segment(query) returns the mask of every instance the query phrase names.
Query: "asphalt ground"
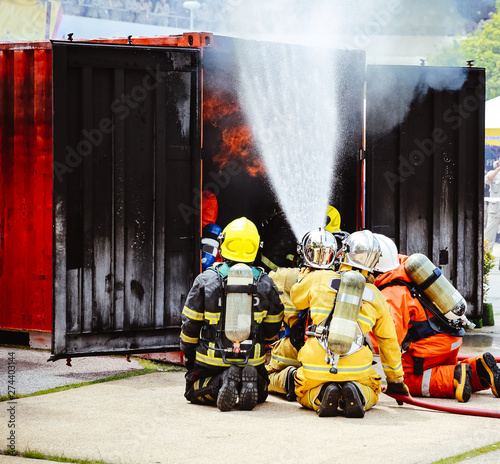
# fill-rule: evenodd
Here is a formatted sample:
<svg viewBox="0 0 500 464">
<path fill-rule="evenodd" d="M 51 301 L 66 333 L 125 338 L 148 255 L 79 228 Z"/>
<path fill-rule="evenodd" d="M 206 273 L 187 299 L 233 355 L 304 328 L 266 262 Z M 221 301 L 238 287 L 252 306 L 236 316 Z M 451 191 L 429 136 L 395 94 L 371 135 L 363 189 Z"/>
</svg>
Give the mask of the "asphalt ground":
<svg viewBox="0 0 500 464">
<path fill-rule="evenodd" d="M 480 448 L 500 441 L 500 419 L 448 413 L 408 405 L 398 406 L 393 399 L 382 394 L 378 404 L 361 419 L 348 419 L 344 417 L 320 418 L 314 413 L 274 395 L 251 411 L 234 410 L 222 413 L 217 408 L 190 404 L 184 398 L 184 372 L 158 372 L 152 374 L 90 385 L 60 392 L 17 399 L 14 403 L 0 402 L 0 449 L 7 449 L 12 428 L 7 427 L 11 419 L 15 421 L 15 446 L 18 451 L 34 450 L 45 454 L 75 459 L 99 460 L 110 464 L 221 463 L 257 464 L 265 462 L 280 463 L 344 463 L 371 462 L 425 464 Z M 20 393 L 30 393 L 53 387 L 97 379 L 143 368 L 135 358 L 129 362 L 123 357 L 74 358 L 72 367 L 66 366 L 65 361 L 47 362 L 49 351 L 0 347 L 0 394 L 6 394 L 8 353 L 14 349 L 16 356 L 16 390 Z M 465 336 L 461 355 L 478 355 L 486 350 L 500 358 L 500 271 L 497 264 L 491 274 L 488 301 L 493 303 L 496 325 L 472 330 Z M 450 399 L 425 399 L 430 403 L 477 410 L 500 412 L 500 400 L 488 391 L 474 393 L 469 403 L 462 404 Z M 500 450 L 466 460 L 470 463 L 497 464 L 500 460 Z M 42 463 L 38 460 L 0 455 L 0 463 L 15 464 Z M 496 244 L 494 254 L 500 257 L 500 244 Z"/>
</svg>

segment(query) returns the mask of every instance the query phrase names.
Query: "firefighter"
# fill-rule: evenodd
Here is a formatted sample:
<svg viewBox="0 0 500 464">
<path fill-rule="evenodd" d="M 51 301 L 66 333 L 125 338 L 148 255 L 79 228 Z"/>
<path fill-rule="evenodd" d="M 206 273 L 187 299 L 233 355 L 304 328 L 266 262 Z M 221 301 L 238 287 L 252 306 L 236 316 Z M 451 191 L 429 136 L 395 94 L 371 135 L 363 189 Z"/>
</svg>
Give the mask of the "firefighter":
<svg viewBox="0 0 500 464">
<path fill-rule="evenodd" d="M 296 267 L 281 267 L 270 272 L 269 275 L 273 280 L 279 292 L 281 301 L 284 307 L 284 316 L 283 325 L 278 335 L 278 340 L 271 345 L 271 357 L 270 361 L 266 366 L 270 381 L 269 392 L 283 394 L 288 401 L 295 401 L 295 374 L 300 364 L 297 358 L 298 351 L 304 342 L 304 335 L 305 331 L 299 328 L 304 326 L 304 322 L 299 311 L 296 310 L 291 301 L 290 292 L 293 285 L 299 276 L 300 268 Z"/>
<path fill-rule="evenodd" d="M 279 211 L 274 211 L 270 217 L 263 221 L 260 227 L 263 246 L 259 251 L 257 258 L 257 262 L 268 272 L 275 270 L 281 267 L 291 267 L 295 266 L 296 260 L 296 255 L 297 241 L 293 232 L 283 212 Z"/>
<path fill-rule="evenodd" d="M 382 256 L 375 269 L 375 284 L 381 291 L 387 302 L 396 327 L 398 342 L 404 350 L 402 360 L 406 384 L 413 396 L 455 398 L 460 402 L 468 402 L 472 393 L 490 388 L 497 398 L 500 392 L 500 371 L 494 358 L 488 351 L 480 356 L 473 356 L 458 364 L 457 358 L 464 333 L 462 319 L 452 319 L 453 311 L 448 312 L 448 317 L 440 317 L 441 311 L 427 298 L 420 293 L 416 293 L 415 284 L 409 276 L 407 270 L 408 256 L 399 254 L 396 246 L 391 239 L 382 235 L 374 234 L 381 245 Z M 451 301 L 461 301 L 455 292 Z M 462 304 L 462 311 L 466 311 Z"/>
<path fill-rule="evenodd" d="M 290 297 L 290 291 L 298 276 L 299 272 L 297 250 L 297 241 L 284 214 L 280 212 L 276 212 L 262 224 L 263 248 L 259 256 L 261 264 L 275 283 L 279 293 L 281 301 L 284 307 L 284 318 L 282 327 L 278 334 L 278 339 L 271 344 L 271 357 L 269 362 L 266 366 L 270 381 L 269 392 L 285 395 L 286 400 L 295 401 L 295 390 L 294 375 L 300 364 L 297 359 L 297 351 L 300 345 L 294 346 L 290 338 L 290 328 L 299 320 L 299 312 L 293 307 Z M 304 328 L 302 334 L 302 345 L 304 341 Z M 293 334 L 297 334 L 296 328 L 294 328 Z M 300 334 L 296 337 L 300 342 Z"/>
<path fill-rule="evenodd" d="M 380 255 L 379 246 L 370 231 L 353 232 L 345 241 L 345 256 L 338 273 L 332 269 L 337 251 L 336 241 L 332 234 L 320 227 L 305 235 L 301 244 L 302 258 L 304 262 L 298 281 L 292 288 L 291 295 L 294 306 L 299 310 L 309 309 L 309 316 L 312 324 L 307 331 L 308 337 L 297 358 L 302 364 L 296 374 L 296 387 L 297 401 L 302 405 L 317 412 L 320 417 L 336 416 L 343 413 L 346 417 L 363 418 L 366 411 L 376 404 L 381 390 L 381 378 L 372 366 L 373 353 L 364 343 L 364 336 L 372 330 L 379 339 L 381 360 L 388 385 L 387 390 L 389 394 L 410 395 L 404 383 L 400 352 L 393 323 L 386 303 L 382 295 L 373 285 L 366 282 L 366 278 L 370 275 Z M 348 339 L 347 351 L 340 355 L 330 351 L 330 335 L 337 330 L 339 324 L 355 331 L 355 335 Z M 350 302 L 357 311 L 352 321 L 343 321 L 336 315 L 337 305 L 343 308 L 342 302 Z M 349 295 L 343 288 L 343 284 L 351 278 L 358 286 L 356 295 Z"/>
<path fill-rule="evenodd" d="M 265 366 L 265 344 L 274 339 L 281 326 L 283 318 L 283 309 L 275 284 L 262 269 L 253 266 L 260 244 L 259 232 L 253 222 L 243 217 L 230 222 L 222 232 L 220 250 L 224 263 L 217 263 L 196 277 L 183 309 L 180 346 L 184 356 L 184 364 L 187 369 L 185 398 L 193 403 L 202 404 L 216 404 L 221 411 L 228 411 L 238 403 L 239 410 L 252 410 L 258 402 L 266 401 L 269 380 Z"/>
<path fill-rule="evenodd" d="M 327 215 L 325 228 L 329 233 L 337 232 L 341 230 L 341 217 L 339 212 L 336 208 L 331 205 L 328 205 L 327 210 Z"/>
<path fill-rule="evenodd" d="M 283 326 L 278 335 L 278 340 L 271 345 L 271 360 L 266 366 L 270 379 L 269 392 L 283 394 L 288 401 L 295 401 L 295 375 L 300 363 L 297 358 L 298 352 L 305 342 L 305 332 L 306 312 L 296 310 L 291 301 L 290 292 L 292 286 L 297 279 L 300 271 L 298 264 L 299 258 L 297 254 L 297 242 L 293 233 L 290 228 L 285 216 L 281 213 L 273 215 L 264 225 L 264 248 L 261 254 L 262 264 L 270 270 L 269 275 L 273 280 L 277 287 L 285 310 Z M 341 219 L 337 209 L 330 205 L 328 205 L 325 229 L 330 232 L 339 232 Z"/>
<path fill-rule="evenodd" d="M 202 196 L 202 229 L 201 248 L 202 260 L 201 258 L 202 271 L 204 271 L 216 262 L 223 262 L 219 254 L 219 244 L 217 240 L 222 230 L 219 225 L 216 224 L 218 212 L 218 204 L 216 196 L 210 190 L 204 190 Z"/>
</svg>

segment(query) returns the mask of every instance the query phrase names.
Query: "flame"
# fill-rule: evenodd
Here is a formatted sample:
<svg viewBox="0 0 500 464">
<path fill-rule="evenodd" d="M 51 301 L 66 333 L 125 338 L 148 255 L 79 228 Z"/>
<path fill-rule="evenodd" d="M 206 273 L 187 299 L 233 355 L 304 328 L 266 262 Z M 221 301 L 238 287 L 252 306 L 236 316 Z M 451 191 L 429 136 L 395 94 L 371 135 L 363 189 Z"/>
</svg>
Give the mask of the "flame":
<svg viewBox="0 0 500 464">
<path fill-rule="evenodd" d="M 265 175 L 265 167 L 259 157 L 253 141 L 253 135 L 250 127 L 242 123 L 243 117 L 241 109 L 231 96 L 220 91 L 206 92 L 203 103 L 203 119 L 221 130 L 222 137 L 222 141 L 219 152 L 213 157 L 213 161 L 220 165 L 221 170 L 229 161 L 234 160 L 243 164 L 248 174 L 253 177 L 261 175 Z"/>
<path fill-rule="evenodd" d="M 224 98 L 222 92 L 211 94 L 208 92 L 204 95 L 203 104 L 203 117 L 215 126 L 221 117 L 235 113 L 240 110 L 239 106 L 228 97 Z"/>
</svg>

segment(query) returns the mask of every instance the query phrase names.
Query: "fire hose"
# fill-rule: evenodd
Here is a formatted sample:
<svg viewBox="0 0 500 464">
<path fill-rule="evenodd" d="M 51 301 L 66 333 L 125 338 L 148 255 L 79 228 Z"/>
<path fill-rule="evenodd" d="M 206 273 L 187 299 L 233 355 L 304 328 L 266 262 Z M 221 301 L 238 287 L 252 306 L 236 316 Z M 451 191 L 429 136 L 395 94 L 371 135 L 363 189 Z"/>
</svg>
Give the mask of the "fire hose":
<svg viewBox="0 0 500 464">
<path fill-rule="evenodd" d="M 387 395 L 395 399 L 400 404 L 404 403 L 423 408 L 441 411 L 450 413 L 468 415 L 487 417 L 496 418 L 500 418 L 500 411 L 493 411 L 481 409 L 464 408 L 453 406 L 448 406 L 440 404 L 437 404 L 407 396 L 395 394 Z M 457 356 L 458 361 L 462 361 L 471 357 L 472 356 Z M 495 362 L 500 363 L 500 357 L 495 357 Z"/>
<path fill-rule="evenodd" d="M 469 356 L 459 355 L 461 356 L 457 356 L 457 360 L 460 361 L 462 361 L 469 358 L 474 357 L 473 355 Z M 500 363 L 500 357 L 495 357 L 495 361 L 498 363 Z"/>
<path fill-rule="evenodd" d="M 387 396 L 389 396 L 396 400 L 399 403 L 405 403 L 419 407 L 441 411 L 449 413 L 469 415 L 487 417 L 496 418 L 500 418 L 500 411 L 492 411 L 481 409 L 464 408 L 452 406 L 448 406 L 437 404 L 407 396 L 396 394 L 391 394 Z"/>
</svg>

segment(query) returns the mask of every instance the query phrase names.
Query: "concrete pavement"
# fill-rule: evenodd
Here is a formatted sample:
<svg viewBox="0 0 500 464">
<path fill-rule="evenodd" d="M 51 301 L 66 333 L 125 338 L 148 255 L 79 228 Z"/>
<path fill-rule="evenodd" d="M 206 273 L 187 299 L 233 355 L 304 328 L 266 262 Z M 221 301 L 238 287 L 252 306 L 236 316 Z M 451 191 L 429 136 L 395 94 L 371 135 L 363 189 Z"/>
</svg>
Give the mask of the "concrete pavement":
<svg viewBox="0 0 500 464">
<path fill-rule="evenodd" d="M 267 401 L 251 411 L 234 410 L 223 414 L 216 408 L 189 404 L 184 398 L 184 372 L 159 372 L 153 374 L 87 386 L 66 391 L 15 400 L 15 404 L 0 403 L 0 450 L 7 447 L 9 408 L 14 406 L 16 448 L 21 451 L 29 449 L 52 455 L 122 464 L 209 463 L 253 464 L 270 461 L 274 464 L 297 462 L 318 464 L 323 463 L 382 462 L 387 463 L 424 464 L 496 443 L 500 440 L 500 419 L 445 413 L 408 405 L 398 406 L 393 399 L 381 394 L 378 405 L 366 414 L 364 419 L 320 418 L 315 414 L 277 396 L 270 395 Z M 19 382 L 33 384 L 48 369 L 57 366 L 59 374 L 50 373 L 51 383 L 74 378 L 71 383 L 83 381 L 77 370 L 86 361 L 94 372 L 105 373 L 107 368 L 101 368 L 99 363 L 112 362 L 115 370 L 126 369 L 130 363 L 119 357 L 103 357 L 74 359 L 72 368 L 66 366 L 63 360 L 47 364 L 48 351 L 18 350 L 28 356 L 35 352 L 23 378 L 19 369 Z M 466 335 L 460 355 L 476 355 L 487 350 L 500 357 L 500 271 L 497 264 L 490 277 L 491 284 L 487 299 L 494 304 L 495 326 L 476 329 Z M 500 400 L 487 391 L 474 394 L 468 403 L 460 404 L 453 400 L 428 398 L 429 402 L 470 409 L 479 409 L 500 412 Z M 500 451 L 494 451 L 466 461 L 476 464 L 491 464 L 500 462 Z M 42 462 L 0 455 L 0 464 L 31 464 Z M 1 348 L 3 378 L 7 377 L 4 360 L 6 348 Z M 496 244 L 494 254 L 500 257 L 500 244 Z M 375 367 L 380 370 L 380 361 Z M 131 368 L 141 368 L 134 364 Z"/>
<path fill-rule="evenodd" d="M 188 404 L 183 396 L 184 380 L 182 372 L 163 372 L 79 388 L 41 396 L 23 398 L 15 401 L 16 447 L 20 450 L 30 449 L 53 455 L 92 460 L 101 460 L 107 463 L 142 464 L 195 462 L 200 463 L 231 463 L 252 464 L 270 461 L 277 463 L 303 462 L 320 463 L 325 462 L 348 463 L 356 462 L 413 463 L 428 463 L 497 442 L 500 436 L 500 420 L 475 416 L 455 415 L 398 404 L 392 399 L 382 394 L 378 405 L 361 420 L 343 418 L 320 418 L 313 412 L 274 396 L 251 411 L 231 411 L 223 414 L 216 408 Z M 474 394 L 472 399 L 461 407 L 500 411 L 500 400 L 485 392 Z M 454 400 L 428 400 L 440 404 L 458 405 Z M 0 429 L 2 437 L 9 437 L 4 419 Z M 16 463 L 15 458 L 3 458 L 7 462 Z M 4 402 L 1 406 L 6 410 L 11 405 Z"/>
<path fill-rule="evenodd" d="M 15 352 L 15 391 L 19 394 L 30 394 L 35 392 L 76 383 L 87 382 L 110 377 L 115 375 L 143 369 L 137 359 L 131 357 L 128 363 L 124 357 L 101 356 L 78 358 L 74 358 L 71 363 L 71 367 L 67 366 L 65 360 L 54 362 L 47 362 L 51 352 L 44 350 L 40 350 L 0 347 L 0 373 L 7 373 L 8 353 Z M 8 375 L 0 375 L 0 395 L 6 395 L 8 391 Z"/>
</svg>

